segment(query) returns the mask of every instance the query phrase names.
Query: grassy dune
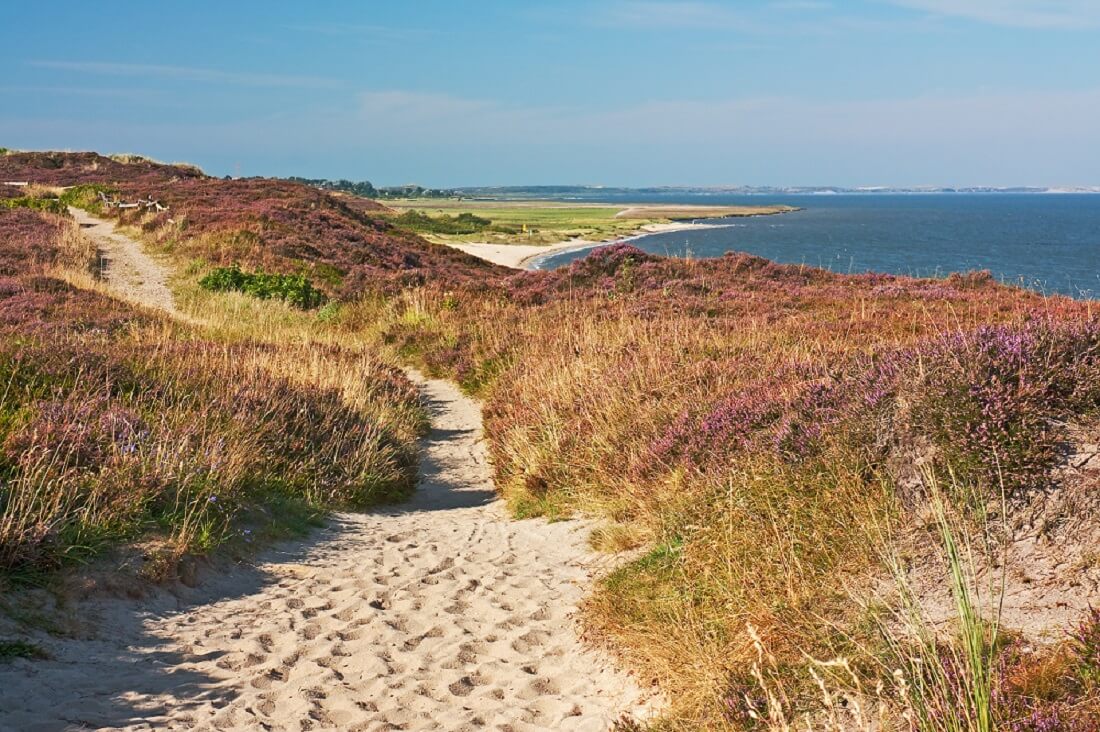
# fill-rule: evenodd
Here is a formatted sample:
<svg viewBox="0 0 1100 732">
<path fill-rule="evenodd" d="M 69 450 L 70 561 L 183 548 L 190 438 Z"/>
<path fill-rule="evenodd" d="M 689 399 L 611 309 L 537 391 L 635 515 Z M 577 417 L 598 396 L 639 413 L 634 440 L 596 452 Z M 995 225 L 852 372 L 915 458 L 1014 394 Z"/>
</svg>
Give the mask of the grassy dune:
<svg viewBox="0 0 1100 732">
<path fill-rule="evenodd" d="M 367 303 L 345 314 L 348 325 L 382 320 L 381 339 L 402 353 L 484 395 L 497 481 L 517 516 L 595 514 L 608 522 L 595 541 L 610 550 L 638 549 L 642 556 L 608 577 L 588 606 L 587 619 L 638 669 L 669 692 L 673 705 L 660 729 L 784 728 L 780 720 L 825 713 L 806 659 L 849 659 L 857 675 L 832 680 L 856 699 L 853 677 L 867 690 L 882 684 L 881 711 L 897 721 L 932 692 L 897 686 L 891 673 L 920 648 L 890 643 L 889 603 L 901 602 L 897 594 L 853 591 L 891 583 L 890 563 L 901 553 L 937 552 L 940 541 L 917 520 L 929 493 L 911 480 L 913 460 L 925 460 L 949 491 L 952 515 L 973 517 L 977 506 L 998 505 L 1002 483 L 1012 504 L 1025 505 L 1047 490 L 1071 421 L 1094 426 L 1100 401 L 1100 333 L 1090 305 L 1003 287 L 982 276 L 936 281 L 877 276 L 848 277 L 741 256 L 694 263 L 657 259 L 625 246 L 598 251 L 564 271 L 516 275 L 493 297 L 421 290 L 380 306 Z M 1075 718 L 1083 725 L 1097 710 L 1094 660 L 1063 634 L 1056 651 L 998 656 L 999 720 Z M 766 684 L 754 673 L 767 657 L 786 692 L 769 713 Z M 944 682 L 942 706 L 966 706 L 968 688 Z M 923 668 L 952 666 L 935 645 Z M 943 710 L 920 729 L 948 729 Z M 959 518 L 972 536 L 983 536 L 980 522 Z M 1042 687 L 1058 674 L 1073 682 Z M 962 668 L 936 678 L 957 680 Z"/>
<path fill-rule="evenodd" d="M 659 682 L 671 705 L 654 730 L 915 729 L 932 732 L 1066 729 L 1093 732 L 1100 717 L 1100 619 L 1072 589 L 1097 565 L 1086 534 L 1096 527 L 1097 431 L 1100 420 L 1100 324 L 1093 304 L 1002 286 L 981 273 L 934 281 L 882 275 L 847 276 L 740 255 L 697 261 L 657 258 L 625 245 L 603 248 L 559 271 L 512 273 L 446 254 L 410 234 L 393 232 L 377 212 L 357 211 L 286 183 L 252 181 L 243 207 L 239 182 L 176 185 L 172 213 L 186 212 L 187 227 L 163 215 L 127 215 L 123 222 L 180 260 L 179 305 L 212 324 L 199 340 L 222 347 L 228 383 L 246 383 L 253 363 L 282 380 L 254 388 L 327 400 L 317 416 L 341 409 L 367 414 L 401 446 L 414 429 L 399 379 L 369 398 L 329 360 L 380 351 L 453 379 L 482 397 L 497 483 L 517 517 L 584 515 L 603 519 L 594 543 L 633 558 L 605 579 L 587 605 L 584 621 L 644 678 Z M 333 300 L 315 312 L 197 286 L 214 264 L 236 264 L 315 275 Z M 129 399 L 164 399 L 172 392 L 144 374 L 183 379 L 169 354 L 197 335 L 130 316 L 103 347 L 129 365 L 135 341 L 165 332 L 135 389 L 118 391 Z M 304 476 L 293 485 L 346 485 L 314 477 L 332 463 L 330 440 L 347 429 L 303 424 L 277 473 Z M 1030 573 L 1049 561 L 1058 582 L 1046 604 L 998 608 L 999 584 L 1024 594 Z M 211 407 L 208 435 L 235 434 L 220 408 Z M 1042 622 L 1061 602 L 1077 612 L 1072 625 Z M 105 339 L 115 329 L 78 328 L 79 337 Z M 252 468 L 247 462 L 233 484 L 247 492 Z M 1024 557 L 1015 553 L 1023 540 L 1048 549 Z M 143 415 L 184 409 L 126 404 Z M 103 308 L 80 301 L 65 311 L 96 313 Z M 155 483 L 154 493 L 180 490 L 175 484 Z M 559 212 L 563 228 L 579 214 Z"/>
</svg>

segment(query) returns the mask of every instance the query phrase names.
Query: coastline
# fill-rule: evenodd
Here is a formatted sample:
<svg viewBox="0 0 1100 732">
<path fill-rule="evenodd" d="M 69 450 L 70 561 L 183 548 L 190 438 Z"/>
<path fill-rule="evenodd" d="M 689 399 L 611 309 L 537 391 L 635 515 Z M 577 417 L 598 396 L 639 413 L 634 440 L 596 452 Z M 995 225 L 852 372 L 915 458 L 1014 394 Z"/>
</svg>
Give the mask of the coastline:
<svg viewBox="0 0 1100 732">
<path fill-rule="evenodd" d="M 518 270 L 528 270 L 537 269 L 537 262 L 551 255 L 632 241 L 652 234 L 704 229 L 729 228 L 734 224 L 710 224 L 694 221 L 647 224 L 640 227 L 628 236 L 598 241 L 574 239 L 543 245 L 505 244 L 482 242 L 446 242 L 445 245 L 493 263 Z"/>
</svg>

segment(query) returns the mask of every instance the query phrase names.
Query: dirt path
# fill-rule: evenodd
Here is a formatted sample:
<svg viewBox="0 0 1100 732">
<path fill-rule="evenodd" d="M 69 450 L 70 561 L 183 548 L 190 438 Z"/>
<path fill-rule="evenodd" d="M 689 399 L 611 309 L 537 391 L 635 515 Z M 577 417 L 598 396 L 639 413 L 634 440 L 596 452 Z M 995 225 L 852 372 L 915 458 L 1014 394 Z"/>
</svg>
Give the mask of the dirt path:
<svg viewBox="0 0 1100 732">
<path fill-rule="evenodd" d="M 167 274 L 164 266 L 146 253 L 139 243 L 127 236 L 116 232 L 112 222 L 97 218 L 78 208 L 70 207 L 69 211 L 85 234 L 93 240 L 97 247 L 99 260 L 105 281 L 120 297 L 178 315 L 171 292 L 166 284 Z"/>
<path fill-rule="evenodd" d="M 434 427 L 423 443 L 421 484 L 413 499 L 392 509 L 363 514 L 342 514 L 308 540 L 274 547 L 252 565 L 209 574 L 196 588 L 177 586 L 141 600 L 91 599 L 79 611 L 97 618 L 95 637 L 79 640 L 43 635 L 36 639 L 53 658 L 0 665 L 0 729 L 423 730 L 604 730 L 623 712 L 642 715 L 644 694 L 603 656 L 580 643 L 572 617 L 597 560 L 586 548 L 587 527 L 579 522 L 513 521 L 507 517 L 493 489 L 482 436 L 480 407 L 449 383 L 411 374 L 423 387 Z M 139 292 L 164 279 L 143 276 L 131 286 Z M 136 261 L 135 273 L 149 264 Z"/>
</svg>

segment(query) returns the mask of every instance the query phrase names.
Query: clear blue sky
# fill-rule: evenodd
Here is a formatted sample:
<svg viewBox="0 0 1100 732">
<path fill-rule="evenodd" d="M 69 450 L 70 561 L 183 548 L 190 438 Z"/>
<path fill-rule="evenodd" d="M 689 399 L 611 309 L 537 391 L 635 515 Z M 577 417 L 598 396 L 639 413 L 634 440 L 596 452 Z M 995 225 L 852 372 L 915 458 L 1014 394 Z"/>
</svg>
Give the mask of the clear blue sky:
<svg viewBox="0 0 1100 732">
<path fill-rule="evenodd" d="M 521 2 L 354 2 L 277 3 L 228 0 L 177 2 L 13 2 L 0 22 L 0 146 L 138 152 L 162 159 L 191 161 L 216 174 L 323 176 L 430 185 L 563 183 L 650 184 L 930 184 L 1055 185 L 1100 184 L 1100 0 L 743 0 L 739 2 L 686 2 L 626 0 Z"/>
</svg>

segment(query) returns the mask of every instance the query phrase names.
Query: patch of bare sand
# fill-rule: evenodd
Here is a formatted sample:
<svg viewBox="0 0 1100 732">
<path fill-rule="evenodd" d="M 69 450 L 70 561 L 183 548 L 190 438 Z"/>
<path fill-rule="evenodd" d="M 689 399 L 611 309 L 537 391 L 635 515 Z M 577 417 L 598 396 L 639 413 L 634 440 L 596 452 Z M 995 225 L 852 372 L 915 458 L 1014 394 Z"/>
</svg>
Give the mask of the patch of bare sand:
<svg viewBox="0 0 1100 732">
<path fill-rule="evenodd" d="M 447 245 L 471 255 L 500 265 L 517 269 L 528 269 L 531 262 L 536 259 L 556 252 L 600 246 L 600 242 L 594 242 L 578 239 L 543 245 L 506 244 L 483 242 L 448 242 Z"/>
</svg>

